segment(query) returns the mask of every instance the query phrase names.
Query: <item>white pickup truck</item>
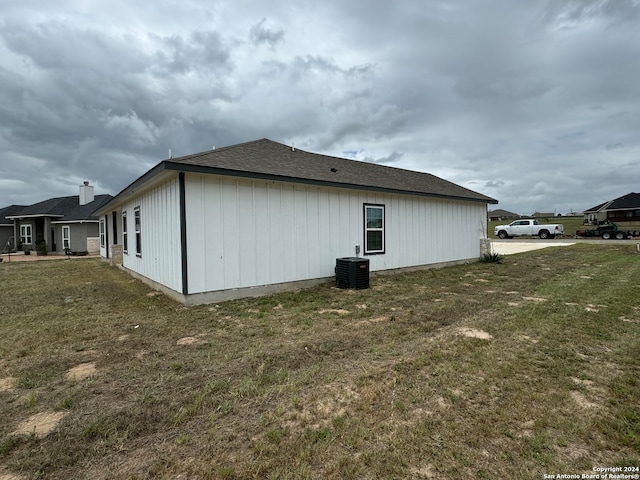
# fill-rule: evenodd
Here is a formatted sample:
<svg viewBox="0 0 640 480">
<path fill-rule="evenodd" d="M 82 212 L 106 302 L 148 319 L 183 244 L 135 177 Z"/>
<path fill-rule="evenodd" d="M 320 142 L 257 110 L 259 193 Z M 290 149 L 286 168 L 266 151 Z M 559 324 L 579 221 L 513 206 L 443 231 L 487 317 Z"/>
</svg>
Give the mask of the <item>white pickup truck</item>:
<svg viewBox="0 0 640 480">
<path fill-rule="evenodd" d="M 564 226 L 561 224 L 539 224 L 537 220 L 533 219 L 519 219 L 507 225 L 499 225 L 494 228 L 494 234 L 501 239 L 511 238 L 517 236 L 539 236 L 540 239 L 554 238 L 560 235 L 564 235 Z"/>
</svg>

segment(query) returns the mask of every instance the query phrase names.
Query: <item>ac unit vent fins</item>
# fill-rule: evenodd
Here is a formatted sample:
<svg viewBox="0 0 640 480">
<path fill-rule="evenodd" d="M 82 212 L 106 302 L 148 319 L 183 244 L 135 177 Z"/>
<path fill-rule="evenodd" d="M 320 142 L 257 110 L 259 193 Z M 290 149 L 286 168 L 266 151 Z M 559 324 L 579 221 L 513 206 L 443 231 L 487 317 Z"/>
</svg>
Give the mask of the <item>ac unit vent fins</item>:
<svg viewBox="0 0 640 480">
<path fill-rule="evenodd" d="M 336 286 L 339 288 L 346 288 L 365 289 L 369 288 L 369 258 L 351 257 L 346 257 L 344 258 L 337 258 L 335 270 L 336 276 Z"/>
</svg>

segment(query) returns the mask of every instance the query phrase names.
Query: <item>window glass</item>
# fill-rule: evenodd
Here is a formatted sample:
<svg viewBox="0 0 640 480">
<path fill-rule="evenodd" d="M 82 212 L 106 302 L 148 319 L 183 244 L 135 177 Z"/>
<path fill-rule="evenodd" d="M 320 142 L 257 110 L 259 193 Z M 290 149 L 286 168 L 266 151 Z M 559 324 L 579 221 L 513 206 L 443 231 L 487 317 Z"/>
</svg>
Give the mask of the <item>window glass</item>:
<svg viewBox="0 0 640 480">
<path fill-rule="evenodd" d="M 105 221 L 101 220 L 99 225 L 100 245 L 103 249 L 105 246 Z"/>
<path fill-rule="evenodd" d="M 68 226 L 63 226 L 62 229 L 63 249 L 70 249 L 70 227 Z"/>
<path fill-rule="evenodd" d="M 384 230 L 385 226 L 385 210 L 384 205 L 369 205 L 365 204 L 364 208 L 365 232 L 365 244 L 364 253 L 368 254 L 385 253 L 385 234 Z"/>
<path fill-rule="evenodd" d="M 122 217 L 122 221 L 123 243 L 123 252 L 126 253 L 128 252 L 128 244 L 127 223 L 127 213 L 123 210 Z"/>
<path fill-rule="evenodd" d="M 22 225 L 20 226 L 20 230 L 21 242 L 28 245 L 32 244 L 32 225 L 28 224 L 26 225 Z"/>
<path fill-rule="evenodd" d="M 136 253 L 139 257 L 142 253 L 141 236 L 141 215 L 139 207 L 134 210 L 135 224 L 136 247 Z"/>
</svg>

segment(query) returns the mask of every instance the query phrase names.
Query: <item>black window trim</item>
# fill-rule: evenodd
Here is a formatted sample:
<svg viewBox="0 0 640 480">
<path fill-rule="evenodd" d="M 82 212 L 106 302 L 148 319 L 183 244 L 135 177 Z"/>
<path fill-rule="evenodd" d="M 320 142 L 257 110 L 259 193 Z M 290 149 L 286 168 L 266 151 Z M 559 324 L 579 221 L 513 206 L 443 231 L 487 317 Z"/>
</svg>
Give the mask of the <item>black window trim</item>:
<svg viewBox="0 0 640 480">
<path fill-rule="evenodd" d="M 134 225 L 135 243 L 136 257 L 142 257 L 142 232 L 141 211 L 140 206 L 134 207 Z"/>
<path fill-rule="evenodd" d="M 128 237 L 128 227 L 127 223 L 128 219 L 127 212 L 126 210 L 123 210 L 121 215 L 122 219 L 122 224 L 123 246 L 123 253 L 128 254 L 129 254 L 128 243 L 129 238 Z"/>
<path fill-rule="evenodd" d="M 364 236 L 363 241 L 364 249 L 364 255 L 368 256 L 373 255 L 381 255 L 386 253 L 386 204 L 363 203 L 363 232 Z M 382 250 L 368 251 L 367 233 L 369 230 L 367 227 L 367 208 L 377 208 L 382 210 Z"/>
</svg>

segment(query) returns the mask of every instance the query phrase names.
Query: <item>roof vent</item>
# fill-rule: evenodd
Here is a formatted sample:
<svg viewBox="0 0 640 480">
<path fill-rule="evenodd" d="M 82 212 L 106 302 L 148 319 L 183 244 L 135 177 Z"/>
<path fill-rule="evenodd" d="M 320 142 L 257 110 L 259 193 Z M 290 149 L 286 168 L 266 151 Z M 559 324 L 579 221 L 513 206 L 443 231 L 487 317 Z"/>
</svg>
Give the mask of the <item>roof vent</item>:
<svg viewBox="0 0 640 480">
<path fill-rule="evenodd" d="M 339 170 L 337 168 L 333 167 L 329 170 L 331 170 L 331 172 L 335 173 Z"/>
<path fill-rule="evenodd" d="M 295 149 L 294 142 L 292 142 L 291 151 L 295 152 Z"/>
</svg>

